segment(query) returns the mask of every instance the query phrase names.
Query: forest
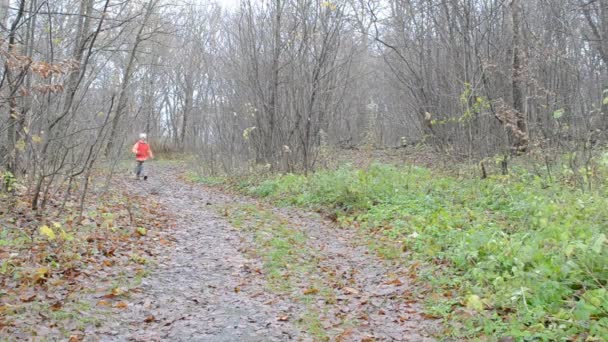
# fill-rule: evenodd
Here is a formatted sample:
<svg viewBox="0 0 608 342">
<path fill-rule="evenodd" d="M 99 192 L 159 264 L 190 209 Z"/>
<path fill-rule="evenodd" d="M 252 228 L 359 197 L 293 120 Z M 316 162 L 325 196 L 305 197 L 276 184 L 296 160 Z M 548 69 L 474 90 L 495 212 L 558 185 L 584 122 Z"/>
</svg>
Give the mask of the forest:
<svg viewBox="0 0 608 342">
<path fill-rule="evenodd" d="M 266 341 L 302 340 L 325 341 L 530 341 L 534 340 L 601 341 L 608 340 L 608 148 L 608 0 L 0 0 L 0 335 L 12 340 L 159 340 Z M 134 180 L 132 147 L 143 132 L 156 159 L 144 162 L 145 181 Z"/>
</svg>

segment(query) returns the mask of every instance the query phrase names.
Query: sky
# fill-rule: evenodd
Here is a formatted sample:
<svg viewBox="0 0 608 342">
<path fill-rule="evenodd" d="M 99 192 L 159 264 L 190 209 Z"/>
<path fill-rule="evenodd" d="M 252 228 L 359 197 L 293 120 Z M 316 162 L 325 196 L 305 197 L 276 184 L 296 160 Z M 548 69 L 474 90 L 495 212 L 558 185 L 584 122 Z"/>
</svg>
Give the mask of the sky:
<svg viewBox="0 0 608 342">
<path fill-rule="evenodd" d="M 237 8 L 240 0 L 213 0 L 220 5 L 225 9 L 230 10 Z M 205 2 L 208 0 L 197 0 L 201 2 Z"/>
</svg>

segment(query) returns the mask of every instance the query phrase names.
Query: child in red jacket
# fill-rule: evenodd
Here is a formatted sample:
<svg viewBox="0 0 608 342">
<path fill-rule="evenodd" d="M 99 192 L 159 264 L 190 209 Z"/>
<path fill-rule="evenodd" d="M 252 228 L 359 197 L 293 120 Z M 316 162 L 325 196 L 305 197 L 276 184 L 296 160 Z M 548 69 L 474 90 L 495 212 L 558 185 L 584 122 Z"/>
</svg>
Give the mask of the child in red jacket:
<svg viewBox="0 0 608 342">
<path fill-rule="evenodd" d="M 144 133 L 139 134 L 139 141 L 133 146 L 132 151 L 136 155 L 136 159 L 137 165 L 135 170 L 136 178 L 138 181 L 143 171 L 143 165 L 146 160 L 150 158 L 153 159 L 154 157 L 149 145 L 146 140 L 148 136 Z M 148 176 L 144 176 L 144 180 L 146 180 Z"/>
</svg>

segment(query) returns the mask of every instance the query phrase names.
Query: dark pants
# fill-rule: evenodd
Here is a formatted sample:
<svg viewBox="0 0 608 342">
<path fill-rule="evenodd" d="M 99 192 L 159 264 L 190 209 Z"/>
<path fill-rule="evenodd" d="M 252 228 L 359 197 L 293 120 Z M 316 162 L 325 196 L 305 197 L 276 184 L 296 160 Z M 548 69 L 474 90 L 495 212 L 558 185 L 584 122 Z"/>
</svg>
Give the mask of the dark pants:
<svg viewBox="0 0 608 342">
<path fill-rule="evenodd" d="M 137 163 L 135 171 L 137 177 L 139 178 L 140 176 L 143 172 L 144 166 L 143 168 L 144 161 L 137 161 Z"/>
</svg>

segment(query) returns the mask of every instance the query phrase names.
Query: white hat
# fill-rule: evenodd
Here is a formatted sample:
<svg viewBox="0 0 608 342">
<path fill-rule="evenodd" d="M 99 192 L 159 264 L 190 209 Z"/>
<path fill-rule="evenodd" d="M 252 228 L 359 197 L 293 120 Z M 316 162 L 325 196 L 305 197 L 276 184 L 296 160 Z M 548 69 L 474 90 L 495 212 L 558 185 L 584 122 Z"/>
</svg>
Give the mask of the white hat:
<svg viewBox="0 0 608 342">
<path fill-rule="evenodd" d="M 140 133 L 139 136 L 140 139 L 145 139 L 147 138 L 147 134 L 145 133 Z"/>
</svg>

